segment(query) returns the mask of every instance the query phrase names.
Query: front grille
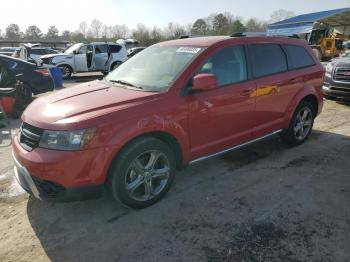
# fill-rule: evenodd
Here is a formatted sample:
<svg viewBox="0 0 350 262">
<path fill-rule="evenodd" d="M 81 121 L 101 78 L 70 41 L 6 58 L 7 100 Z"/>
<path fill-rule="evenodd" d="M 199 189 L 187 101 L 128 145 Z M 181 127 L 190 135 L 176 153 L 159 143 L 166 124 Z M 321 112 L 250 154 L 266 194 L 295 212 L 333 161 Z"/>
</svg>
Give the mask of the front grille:
<svg viewBox="0 0 350 262">
<path fill-rule="evenodd" d="M 61 185 L 52 181 L 42 180 L 33 176 L 32 177 L 33 181 L 35 184 L 40 194 L 40 196 L 48 198 L 55 198 L 59 197 L 63 195 L 66 189 Z"/>
<path fill-rule="evenodd" d="M 350 68 L 336 68 L 334 72 L 334 74 L 333 78 L 335 81 L 344 82 L 350 82 Z"/>
<path fill-rule="evenodd" d="M 23 148 L 27 150 L 27 151 L 31 151 L 35 148 L 38 147 L 41 137 L 43 133 L 43 129 L 38 128 L 30 125 L 24 122 L 23 121 L 20 131 L 20 141 L 19 141 Z"/>
</svg>

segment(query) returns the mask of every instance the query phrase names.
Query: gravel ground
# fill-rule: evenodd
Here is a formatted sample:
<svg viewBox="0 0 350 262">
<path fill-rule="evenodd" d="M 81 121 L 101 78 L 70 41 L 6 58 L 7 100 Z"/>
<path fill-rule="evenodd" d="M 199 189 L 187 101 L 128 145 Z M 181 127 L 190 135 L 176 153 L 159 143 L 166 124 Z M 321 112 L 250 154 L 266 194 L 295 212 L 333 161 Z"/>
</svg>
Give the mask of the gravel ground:
<svg viewBox="0 0 350 262">
<path fill-rule="evenodd" d="M 194 165 L 178 173 L 172 188 L 166 198 L 152 207 L 142 210 L 131 210 L 114 203 L 108 195 L 100 199 L 81 202 L 58 204 L 41 202 L 16 189 L 12 181 L 12 165 L 9 147 L 0 147 L 0 261 L 209 261 L 350 261 L 350 160 L 350 106 L 326 101 L 324 111 L 316 121 L 314 133 L 304 145 L 294 148 L 288 148 L 276 137 L 223 156 Z M 0 144 L 4 146 L 8 142 L 5 138 Z M 12 122 L 12 128 L 18 126 L 18 122 Z"/>
</svg>

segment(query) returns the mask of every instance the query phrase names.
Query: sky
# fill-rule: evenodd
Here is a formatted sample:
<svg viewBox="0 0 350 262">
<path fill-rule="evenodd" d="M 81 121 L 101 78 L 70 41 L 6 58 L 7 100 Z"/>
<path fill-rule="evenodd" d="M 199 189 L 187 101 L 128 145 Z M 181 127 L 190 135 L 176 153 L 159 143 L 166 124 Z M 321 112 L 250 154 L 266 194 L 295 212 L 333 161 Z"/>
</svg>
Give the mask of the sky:
<svg viewBox="0 0 350 262">
<path fill-rule="evenodd" d="M 216 13 L 228 11 L 236 16 L 240 16 L 246 19 L 253 17 L 262 20 L 268 20 L 274 10 L 283 9 L 293 11 L 298 14 L 334 9 L 350 7 L 350 0 L 249 0 L 245 1 L 239 0 L 177 0 L 173 1 L 163 0 L 99 0 L 95 1 L 79 0 L 61 0 L 57 1 L 39 0 L 16 0 L 14 5 L 13 1 L 6 0 L 0 1 L 0 28 L 3 32 L 8 24 L 15 23 L 19 25 L 23 32 L 30 25 L 37 25 L 44 33 L 50 25 L 55 25 L 60 31 L 67 30 L 73 31 L 77 29 L 80 22 L 85 20 L 89 24 L 92 19 L 96 18 L 108 25 L 125 24 L 130 28 L 135 28 L 138 23 L 142 23 L 149 27 L 157 26 L 161 28 L 165 26 L 170 22 L 173 22 L 185 25 L 192 23 L 198 18 L 205 17 L 212 13 Z"/>
</svg>

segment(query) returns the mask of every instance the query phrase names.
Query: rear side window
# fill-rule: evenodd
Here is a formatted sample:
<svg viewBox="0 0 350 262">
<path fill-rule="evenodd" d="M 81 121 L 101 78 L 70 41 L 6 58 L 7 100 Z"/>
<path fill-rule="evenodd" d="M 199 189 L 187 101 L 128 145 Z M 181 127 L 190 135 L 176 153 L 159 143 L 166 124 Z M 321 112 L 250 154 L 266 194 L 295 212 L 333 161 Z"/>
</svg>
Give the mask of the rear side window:
<svg viewBox="0 0 350 262">
<path fill-rule="evenodd" d="M 286 56 L 280 45 L 276 44 L 254 44 L 249 46 L 250 52 L 252 56 L 252 59 L 254 75 L 256 78 L 270 75 L 286 71 L 288 70 Z"/>
<path fill-rule="evenodd" d="M 223 49 L 219 51 L 208 59 L 200 69 L 200 73 L 210 73 L 215 75 L 217 79 L 218 87 L 239 82 L 247 80 L 247 75 L 245 53 L 243 46 L 236 46 L 234 47 L 228 47 Z"/>
<path fill-rule="evenodd" d="M 312 57 L 311 56 L 304 47 L 300 46 L 292 45 L 283 45 L 283 47 L 286 52 L 288 60 L 288 65 L 289 69 L 294 69 L 306 67 L 315 65 L 315 63 Z"/>
<path fill-rule="evenodd" d="M 122 47 L 118 45 L 112 45 L 108 46 L 110 47 L 110 52 L 113 53 L 118 53 L 121 49 Z"/>
</svg>

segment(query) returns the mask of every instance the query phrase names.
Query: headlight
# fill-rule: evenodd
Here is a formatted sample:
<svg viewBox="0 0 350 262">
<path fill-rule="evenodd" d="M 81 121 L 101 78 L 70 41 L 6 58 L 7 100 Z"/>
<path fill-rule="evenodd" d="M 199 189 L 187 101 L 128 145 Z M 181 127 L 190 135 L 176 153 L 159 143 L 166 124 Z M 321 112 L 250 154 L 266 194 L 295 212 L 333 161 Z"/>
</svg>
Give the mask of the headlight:
<svg viewBox="0 0 350 262">
<path fill-rule="evenodd" d="M 56 131 L 46 130 L 44 131 L 39 144 L 39 147 L 50 149 L 63 150 L 71 151 L 78 150 L 82 149 L 85 145 L 89 143 L 93 137 L 96 129 L 82 129 L 84 130 L 68 131 Z"/>
<path fill-rule="evenodd" d="M 326 72 L 331 73 L 332 73 L 333 69 L 333 64 L 332 63 L 328 63 L 326 67 Z"/>
</svg>

